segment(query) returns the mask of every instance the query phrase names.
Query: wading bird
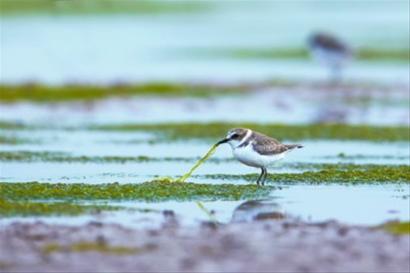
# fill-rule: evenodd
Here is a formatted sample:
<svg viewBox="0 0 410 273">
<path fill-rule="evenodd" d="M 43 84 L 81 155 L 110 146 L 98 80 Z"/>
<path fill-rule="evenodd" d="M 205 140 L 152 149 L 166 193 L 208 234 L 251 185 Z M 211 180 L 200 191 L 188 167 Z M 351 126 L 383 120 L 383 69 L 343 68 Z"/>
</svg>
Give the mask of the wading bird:
<svg viewBox="0 0 410 273">
<path fill-rule="evenodd" d="M 271 165 L 275 162 L 285 157 L 286 154 L 296 148 L 301 148 L 304 146 L 297 144 L 282 144 L 277 140 L 260 133 L 252 131 L 251 129 L 241 128 L 237 128 L 229 131 L 224 139 L 218 142 L 217 145 L 228 143 L 231 147 L 235 158 L 242 163 L 248 166 L 259 168 L 261 169 L 261 173 L 257 180 L 257 185 L 264 185 L 267 175 L 267 167 Z"/>
<path fill-rule="evenodd" d="M 329 34 L 325 33 L 315 33 L 309 37 L 308 41 L 308 45 L 310 50 L 311 55 L 323 65 L 329 68 L 331 81 L 336 82 L 340 80 L 341 76 L 342 70 L 345 66 L 353 57 L 353 53 L 349 46 L 345 43 L 339 39 Z"/>
</svg>

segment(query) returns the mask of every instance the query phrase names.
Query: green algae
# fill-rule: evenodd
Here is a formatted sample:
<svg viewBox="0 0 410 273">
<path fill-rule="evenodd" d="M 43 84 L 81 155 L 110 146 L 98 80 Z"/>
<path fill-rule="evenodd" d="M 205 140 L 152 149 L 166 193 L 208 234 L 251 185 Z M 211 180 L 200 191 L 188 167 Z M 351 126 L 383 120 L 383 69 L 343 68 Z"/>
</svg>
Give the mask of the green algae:
<svg viewBox="0 0 410 273">
<path fill-rule="evenodd" d="M 84 156 L 86 155 L 78 156 L 74 156 L 69 153 L 64 152 L 44 151 L 0 151 L 0 161 L 7 162 L 48 162 L 71 163 L 117 163 L 121 164 L 130 163 L 162 162 L 194 162 L 200 159 L 199 157 L 151 157 L 143 155 L 131 157 L 132 156 Z M 216 163 L 229 162 L 234 160 L 231 158 L 224 159 L 216 158 L 210 158 L 209 161 Z"/>
<path fill-rule="evenodd" d="M 133 255 L 143 253 L 154 249 L 155 246 L 149 244 L 145 246 L 141 247 L 135 247 L 115 245 L 110 245 L 104 241 L 78 241 L 80 242 L 73 243 L 69 245 L 62 245 L 55 243 L 51 243 L 47 244 L 42 247 L 42 252 L 47 255 L 57 252 L 97 252 L 110 255 Z"/>
<path fill-rule="evenodd" d="M 296 59 L 301 60 L 310 58 L 310 54 L 308 48 L 233 48 L 229 48 L 227 49 L 192 49 L 188 51 L 188 54 L 195 56 L 216 57 L 224 57 L 238 59 L 259 59 L 268 61 L 276 59 Z M 408 48 L 367 48 L 363 47 L 356 50 L 354 54 L 355 59 L 366 61 L 406 61 L 410 60 L 410 53 Z"/>
<path fill-rule="evenodd" d="M 5 136 L 0 135 L 0 144 L 11 145 L 30 144 L 37 144 L 42 143 L 38 140 L 24 138 L 13 136 Z"/>
<path fill-rule="evenodd" d="M 338 168 L 336 164 L 335 166 L 329 166 L 324 169 L 316 171 L 307 171 L 300 173 L 285 173 L 275 174 L 269 173 L 267 181 L 269 183 L 306 183 L 311 184 L 334 183 L 357 184 L 369 183 L 373 184 L 382 183 L 410 183 L 410 166 L 406 165 L 368 165 L 355 167 L 355 165 L 348 165 L 343 168 Z M 237 175 L 215 174 L 207 175 L 205 177 L 210 179 L 233 180 L 237 180 L 256 181 L 258 174 Z"/>
<path fill-rule="evenodd" d="M 361 48 L 363 49 L 359 49 L 356 55 L 358 59 L 363 60 L 390 60 L 405 61 L 409 61 L 410 59 L 410 51 L 408 48 L 394 49 L 387 49 L 367 48 Z"/>
<path fill-rule="evenodd" d="M 379 159 L 390 160 L 395 159 L 399 160 L 410 159 L 410 155 L 405 156 L 389 155 L 374 155 L 356 154 L 352 154 L 340 153 L 334 156 L 325 156 L 321 158 L 330 159 L 334 159 L 339 158 L 337 159 L 354 160 L 373 159 Z"/>
<path fill-rule="evenodd" d="M 217 123 L 178 123 L 156 124 L 130 124 L 108 125 L 93 126 L 89 129 L 116 131 L 141 131 L 162 133 L 165 138 L 173 140 L 198 139 L 211 139 L 220 138 L 225 135 L 228 130 L 238 127 L 250 128 L 256 131 L 259 131 L 279 139 L 295 140 L 312 139 L 358 140 L 379 141 L 410 141 L 410 128 L 405 126 L 380 126 L 358 125 L 336 124 L 329 123 L 317 124 L 296 125 L 274 124 L 246 123 L 227 123 L 219 122 Z"/>
<path fill-rule="evenodd" d="M 62 152 L 58 152 L 42 151 L 38 152 L 34 151 L 0 151 L 0 161 L 28 162 L 34 162 L 41 161 L 46 162 L 85 163 L 121 163 L 134 162 L 138 163 L 147 162 L 172 161 L 188 161 L 193 159 L 179 158 L 170 158 L 166 157 L 162 158 L 156 158 L 144 156 L 129 157 L 127 156 L 123 157 L 119 156 L 73 156 L 68 153 Z"/>
<path fill-rule="evenodd" d="M 31 15 L 44 15 L 48 14 L 53 15 L 78 15 L 119 14 L 137 15 L 156 14 L 168 14 L 191 13 L 204 12 L 210 10 L 213 6 L 206 2 L 190 1 L 178 1 L 174 2 L 151 0 L 125 1 L 111 0 L 79 0 L 61 1 L 39 0 L 2 0 L 0 3 L 0 13 L 2 16 Z"/>
<path fill-rule="evenodd" d="M 205 162 L 215 151 L 218 146 L 216 143 L 215 145 L 213 145 L 205 155 L 195 163 L 191 169 L 180 178 L 179 178 L 175 181 L 180 182 L 185 182 L 199 166 Z"/>
<path fill-rule="evenodd" d="M 0 198 L 11 200 L 63 200 L 67 201 L 74 200 L 136 200 L 148 202 L 152 202 L 172 200 L 191 201 L 236 200 L 267 197 L 274 188 L 270 186 L 260 187 L 253 184 L 245 185 L 221 184 L 200 184 L 174 181 L 176 179 L 165 179 L 139 184 L 124 184 L 114 183 L 93 185 L 87 184 L 55 184 L 31 182 L 13 183 L 0 183 Z M 317 171 L 306 171 L 302 173 L 293 173 L 269 174 L 267 182 L 276 183 L 308 183 L 312 184 L 333 183 L 343 183 L 349 185 L 368 183 L 372 184 L 383 183 L 410 183 L 410 167 L 406 165 L 393 166 L 385 165 L 369 165 L 365 167 L 358 165 L 358 167 L 345 166 L 341 168 L 335 166 Z M 209 179 L 233 181 L 237 180 L 256 181 L 257 174 L 239 175 L 222 175 L 204 175 Z"/>
<path fill-rule="evenodd" d="M 45 162 L 68 163 L 96 163 L 100 164 L 109 163 L 117 163 L 121 164 L 130 163 L 163 162 L 195 162 L 201 159 L 198 157 L 153 157 L 142 155 L 133 157 L 129 156 L 74 156 L 69 153 L 64 152 L 42 151 L 0 151 L 0 161 L 5 162 Z M 233 158 L 210 158 L 206 160 L 216 164 L 235 161 Z M 293 165 L 296 163 L 288 163 Z M 300 168 L 304 163 L 302 165 L 298 165 Z"/>
<path fill-rule="evenodd" d="M 94 213 L 102 211 L 111 210 L 116 210 L 120 208 L 106 205 L 84 205 L 76 204 L 65 202 L 42 202 L 20 201 L 12 201 L 4 199 L 0 199 L 0 216 L 3 217 L 26 216 L 47 216 L 56 215 L 75 216 L 83 214 L 87 214 Z"/>
<path fill-rule="evenodd" d="M 15 121 L 0 121 L 0 129 L 3 130 L 19 130 L 30 129 L 34 129 L 33 126 L 29 125 L 26 124 L 21 122 Z"/>
<path fill-rule="evenodd" d="M 7 103 L 12 103 L 24 101 L 40 103 L 84 102 L 89 103 L 103 99 L 114 98 L 123 98 L 149 96 L 152 97 L 185 97 L 212 98 L 218 96 L 235 95 L 239 95 L 270 87 L 285 87 L 289 88 L 304 85 L 310 85 L 312 83 L 292 81 L 278 78 L 256 82 L 242 82 L 235 84 L 212 83 L 170 82 L 152 82 L 136 84 L 126 83 L 122 83 L 107 85 L 73 84 L 69 84 L 57 86 L 53 85 L 47 85 L 36 83 L 10 84 L 0 84 L 0 102 Z M 348 89 L 352 89 L 356 88 L 372 90 L 375 88 L 385 88 L 382 84 L 344 83 L 339 86 Z M 323 88 L 329 87 L 319 83 L 318 87 Z M 353 103 L 358 103 L 356 99 L 351 99 Z M 386 100 L 380 100 L 380 102 L 386 102 Z M 400 101 L 397 103 L 404 103 Z"/>
<path fill-rule="evenodd" d="M 0 183 L 0 198 L 11 200 L 97 200 L 136 200 L 150 202 L 173 200 L 190 201 L 236 200 L 240 200 L 248 198 L 258 198 L 268 196 L 273 187 L 258 187 L 255 185 L 240 185 L 220 184 L 220 185 L 173 182 L 172 183 L 166 180 L 155 180 L 157 181 L 147 182 L 140 184 L 121 184 L 117 183 L 101 184 L 96 185 L 79 183 L 71 184 L 56 183 L 55 184 L 31 182 L 13 183 Z"/>
<path fill-rule="evenodd" d="M 8 85 L 0 84 L 0 101 L 7 103 L 22 101 L 43 102 L 56 102 L 79 101 L 93 101 L 113 97 L 122 97 L 127 98 L 133 96 L 160 96 L 207 97 L 213 95 L 222 95 L 239 93 L 249 89 L 249 85 L 220 85 L 204 84 L 182 83 L 160 83 L 132 84 L 99 85 L 73 85 L 53 86 L 37 84 Z"/>
<path fill-rule="evenodd" d="M 378 227 L 390 233 L 397 235 L 410 235 L 410 222 L 389 222 Z"/>
<path fill-rule="evenodd" d="M 191 157 L 160 157 L 138 156 L 132 157 L 124 156 L 72 156 L 68 153 L 62 152 L 51 152 L 45 151 L 41 152 L 31 151 L 0 151 L 0 162 L 42 162 L 65 163 L 93 163 L 97 164 L 112 163 L 122 164 L 129 163 L 173 162 L 196 163 L 192 169 L 186 174 L 184 179 L 180 178 L 169 178 L 169 182 L 175 181 L 184 182 L 193 172 L 199 165 L 196 165 L 205 158 Z M 288 168 L 300 170 L 322 170 L 357 171 L 371 171 L 379 169 L 396 169 L 396 166 L 388 164 L 369 164 L 337 163 L 318 163 L 282 162 L 275 168 Z M 368 157 L 363 155 L 350 156 L 342 155 L 344 156 L 326 157 L 327 158 L 354 159 L 399 159 L 401 160 L 410 158 L 405 156 L 401 157 L 393 156 Z M 207 161 L 214 164 L 219 164 L 237 161 L 233 158 L 208 158 L 210 154 L 205 157 Z M 398 165 L 399 169 L 406 165 Z M 221 174 L 220 177 L 226 176 Z M 163 180 L 164 178 L 159 179 Z"/>
</svg>

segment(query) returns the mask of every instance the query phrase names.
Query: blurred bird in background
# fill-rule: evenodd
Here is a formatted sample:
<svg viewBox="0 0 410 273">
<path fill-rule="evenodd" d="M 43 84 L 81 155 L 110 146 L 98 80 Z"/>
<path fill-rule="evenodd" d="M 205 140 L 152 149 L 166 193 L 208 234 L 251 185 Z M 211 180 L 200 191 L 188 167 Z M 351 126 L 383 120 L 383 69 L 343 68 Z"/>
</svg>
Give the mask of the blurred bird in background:
<svg viewBox="0 0 410 273">
<path fill-rule="evenodd" d="M 339 82 L 342 78 L 342 70 L 349 62 L 353 57 L 353 52 L 351 48 L 343 41 L 330 34 L 318 32 L 311 35 L 308 39 L 308 44 L 310 52 L 314 59 L 328 68 L 330 73 L 330 80 L 333 84 Z"/>
</svg>

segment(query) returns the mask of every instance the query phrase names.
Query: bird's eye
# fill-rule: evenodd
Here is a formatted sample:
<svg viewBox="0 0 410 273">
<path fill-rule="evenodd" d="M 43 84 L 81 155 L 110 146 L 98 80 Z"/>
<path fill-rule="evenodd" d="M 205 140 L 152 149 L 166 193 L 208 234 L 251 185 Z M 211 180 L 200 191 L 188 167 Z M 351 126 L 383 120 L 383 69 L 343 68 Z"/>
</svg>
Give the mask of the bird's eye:
<svg viewBox="0 0 410 273">
<path fill-rule="evenodd" d="M 238 136 L 239 135 L 235 133 L 233 134 L 232 134 L 230 138 L 233 139 L 237 138 Z"/>
</svg>

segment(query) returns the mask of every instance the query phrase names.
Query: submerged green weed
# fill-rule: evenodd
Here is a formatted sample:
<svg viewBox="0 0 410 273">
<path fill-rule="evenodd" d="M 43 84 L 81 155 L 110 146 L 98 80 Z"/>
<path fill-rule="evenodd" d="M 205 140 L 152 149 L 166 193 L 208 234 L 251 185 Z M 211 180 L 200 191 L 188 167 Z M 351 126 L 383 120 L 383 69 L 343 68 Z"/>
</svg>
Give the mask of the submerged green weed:
<svg viewBox="0 0 410 273">
<path fill-rule="evenodd" d="M 310 58 L 309 50 L 306 48 L 236 48 L 226 49 L 192 49 L 187 53 L 194 56 L 221 57 L 225 57 L 237 59 L 261 59 L 265 60 L 284 59 L 306 59 Z M 408 61 L 410 58 L 410 54 L 409 49 L 405 48 L 359 48 L 355 53 L 355 59 L 367 61 L 374 60 L 404 61 Z"/>
<path fill-rule="evenodd" d="M 246 85 L 234 85 L 230 86 L 226 85 L 196 84 L 184 83 L 148 83 L 137 85 L 119 84 L 106 86 L 88 85 L 76 85 L 52 86 L 36 84 L 14 85 L 0 85 L 0 101 L 7 102 L 25 101 L 44 102 L 84 101 L 90 101 L 112 97 L 125 97 L 146 95 L 167 96 L 178 96 L 205 97 L 216 94 L 221 95 L 231 94 L 246 91 L 249 87 Z"/>
<path fill-rule="evenodd" d="M 43 151 L 0 151 L 0 161 L 9 162 L 48 162 L 73 163 L 121 163 L 119 164 L 128 163 L 162 162 L 194 162 L 200 158 L 198 157 L 151 157 L 142 155 L 133 157 L 127 156 L 74 156 L 68 153 L 63 152 Z M 234 159 L 229 158 L 229 159 L 212 158 L 208 160 L 215 163 L 231 161 Z"/>
<path fill-rule="evenodd" d="M 20 201 L 12 201 L 4 199 L 0 199 L 0 217 L 25 216 L 37 216 L 64 215 L 68 215 L 73 216 L 88 213 L 93 213 L 98 212 L 104 210 L 115 210 L 120 208 L 112 206 L 104 205 L 84 205 L 76 204 L 65 202 L 42 202 Z M 0 198 L 4 197 L 2 193 Z"/>
<path fill-rule="evenodd" d="M 329 159 L 333 159 L 350 160 L 354 160 L 373 159 L 383 159 L 388 160 L 395 159 L 399 160 L 410 159 L 410 155 L 403 156 L 401 155 L 374 155 L 358 154 L 354 154 L 338 153 L 340 154 L 329 156 L 324 156 L 320 158 Z"/>
<path fill-rule="evenodd" d="M 149 251 L 156 247 L 153 245 L 147 245 L 143 247 L 138 247 L 120 246 L 110 245 L 105 242 L 81 241 L 79 242 L 73 243 L 69 245 L 62 245 L 55 243 L 50 243 L 45 245 L 42 249 L 43 253 L 47 255 L 51 254 L 55 252 L 98 252 L 111 255 L 133 255 L 144 252 Z"/>
<path fill-rule="evenodd" d="M 296 125 L 272 124 L 248 123 L 206 123 L 202 124 L 194 123 L 151 124 L 131 124 L 94 126 L 90 129 L 101 130 L 124 131 L 143 131 L 163 133 L 165 137 L 172 140 L 185 139 L 208 139 L 218 140 L 224 136 L 229 129 L 240 127 L 250 128 L 263 133 L 274 136 L 279 139 L 299 140 L 308 139 L 328 139 L 351 140 L 388 141 L 408 141 L 410 138 L 410 132 L 409 127 L 403 126 L 394 126 L 396 127 L 382 126 L 354 125 L 340 124 L 318 124 Z"/>
<path fill-rule="evenodd" d="M 129 132 L 138 131 L 156 133 L 156 140 L 153 142 L 159 142 L 192 139 L 209 140 L 216 141 L 223 137 L 229 129 L 240 127 L 250 128 L 263 133 L 274 136 L 279 139 L 297 140 L 310 139 L 360 140 L 377 141 L 410 141 L 410 128 L 406 126 L 379 126 L 338 124 L 330 123 L 291 125 L 280 124 L 242 123 L 217 122 L 207 123 L 188 123 L 144 124 L 130 124 L 96 125 L 94 126 L 71 128 L 36 127 L 19 123 L 7 122 L 0 122 L 0 129 L 9 130 L 38 130 L 43 129 L 56 130 L 60 129 L 71 130 L 89 130 L 108 131 Z"/>
<path fill-rule="evenodd" d="M 329 165 L 323 169 L 318 171 L 306 171 L 302 173 L 291 173 L 269 174 L 267 182 L 306 183 L 312 184 L 325 183 L 345 183 L 349 184 L 370 183 L 379 183 L 383 182 L 394 183 L 410 183 L 410 166 L 406 165 L 363 165 L 349 165 L 339 168 L 337 164 L 333 165 Z M 207 178 L 228 180 L 243 179 L 249 181 L 256 181 L 257 174 L 239 175 L 233 175 L 218 174 L 214 175 L 206 175 Z"/>
<path fill-rule="evenodd" d="M 178 1 L 174 2 L 150 0 L 127 1 L 109 0 L 78 0 L 62 1 L 40 0 L 0 0 L 0 10 L 2 16 L 9 15 L 26 15 L 37 14 L 68 15 L 122 14 L 136 15 L 145 14 L 191 13 L 196 12 L 203 12 L 208 10 L 213 7 L 209 3 L 196 1 Z"/>
<path fill-rule="evenodd" d="M 33 129 L 33 127 L 23 123 L 15 121 L 0 121 L 0 129 L 5 130 L 18 130 L 29 129 Z"/>
<path fill-rule="evenodd" d="M 30 151 L 0 151 L 0 161 L 32 162 L 40 161 L 49 162 L 64 162 L 71 163 L 75 162 L 84 163 L 115 163 L 138 162 L 138 163 L 145 162 L 168 161 L 188 161 L 192 159 L 180 158 L 153 158 L 145 156 L 128 157 L 114 156 L 73 156 L 68 153 L 62 152 L 50 152 L 46 151 L 42 152 Z"/>
<path fill-rule="evenodd" d="M 121 184 L 117 183 L 101 184 L 96 185 L 79 183 L 75 184 L 64 184 L 60 183 L 54 184 L 31 182 L 21 183 L 0 183 L 0 198 L 11 200 L 31 200 L 35 199 L 44 200 L 52 199 L 61 200 L 137 200 L 149 202 L 172 200 L 204 201 L 219 200 L 239 200 L 249 198 L 258 198 L 268 196 L 273 187 L 258 187 L 255 185 L 237 185 L 223 184 L 219 185 L 172 182 L 172 183 L 164 179 L 140 184 Z"/>
<path fill-rule="evenodd" d="M 0 135 L 0 144 L 12 145 L 25 144 L 30 144 L 37 143 L 35 144 L 41 143 L 39 142 L 41 141 L 24 138 L 13 136 L 4 136 Z"/>
</svg>

